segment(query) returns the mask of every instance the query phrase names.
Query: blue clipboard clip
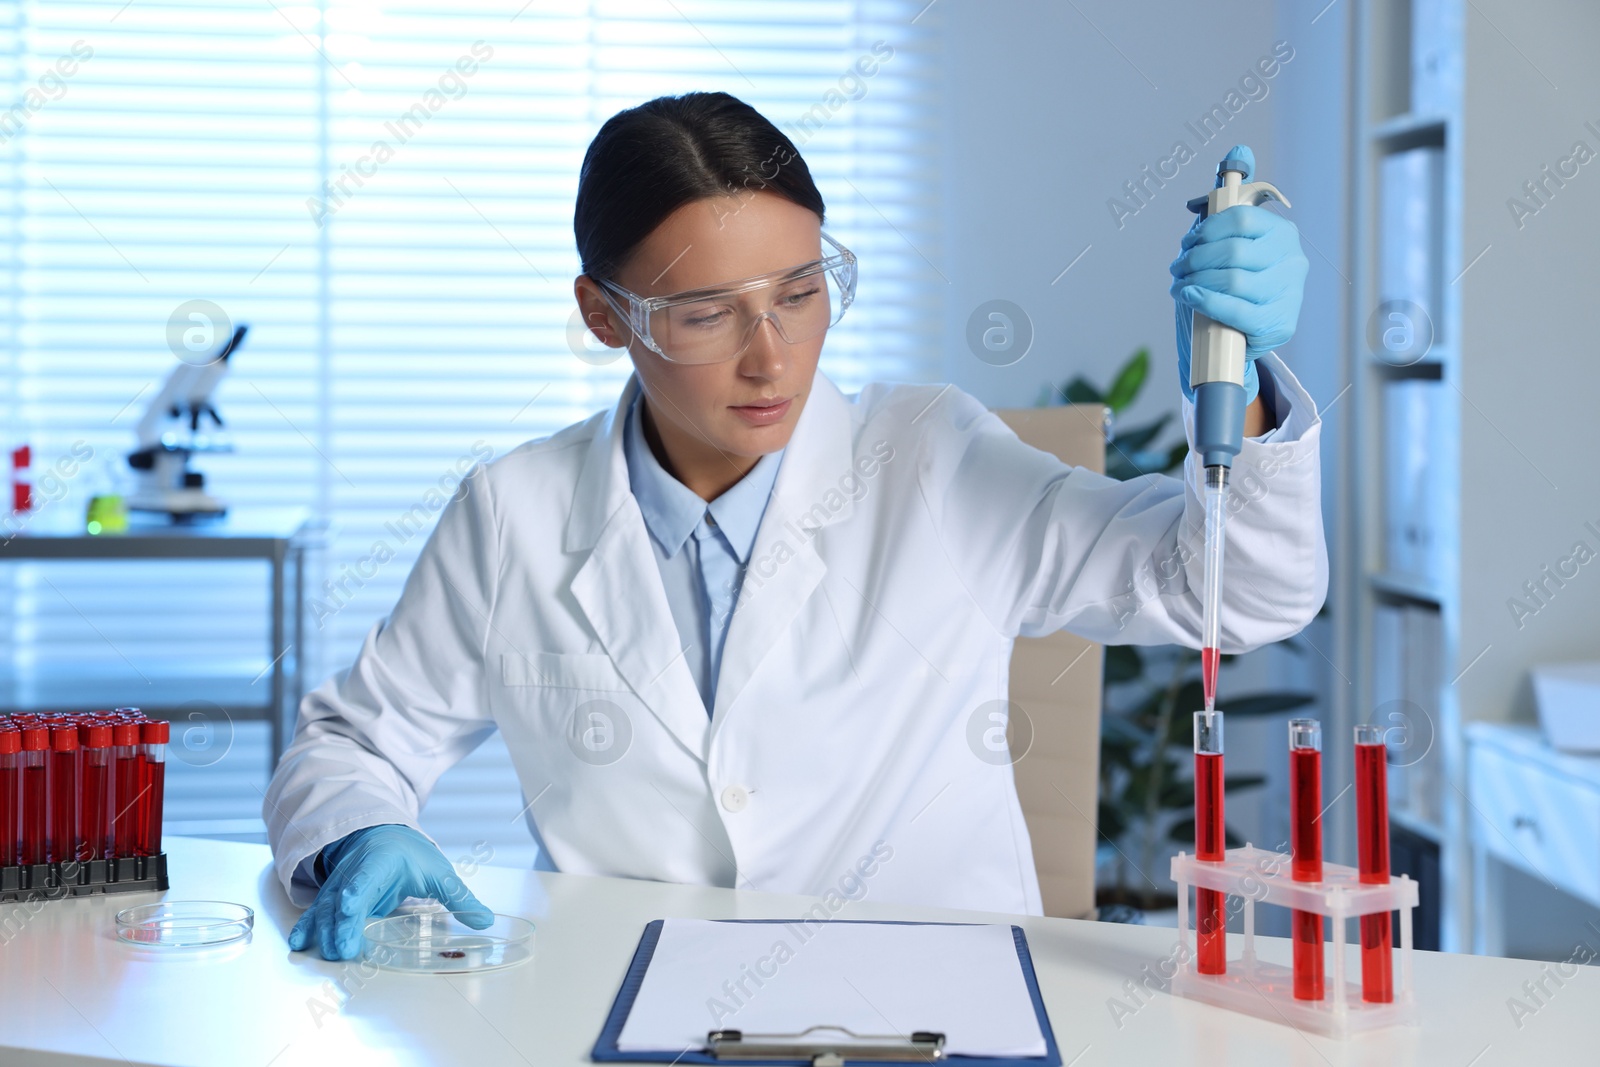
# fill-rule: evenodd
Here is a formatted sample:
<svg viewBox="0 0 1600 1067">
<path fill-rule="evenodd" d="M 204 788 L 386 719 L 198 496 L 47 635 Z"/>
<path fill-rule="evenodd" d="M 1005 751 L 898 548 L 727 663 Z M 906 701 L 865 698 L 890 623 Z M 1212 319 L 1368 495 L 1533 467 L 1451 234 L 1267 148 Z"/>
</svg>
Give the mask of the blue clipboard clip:
<svg viewBox="0 0 1600 1067">
<path fill-rule="evenodd" d="M 841 1026 L 816 1025 L 793 1033 L 747 1033 L 733 1028 L 708 1031 L 706 1051 L 715 1059 L 794 1061 L 810 1062 L 811 1067 L 842 1067 L 850 1061 L 935 1063 L 944 1059 L 945 1034 L 938 1032 L 916 1031 L 909 1034 L 861 1035 Z M 849 1040 L 841 1042 L 837 1036 L 829 1038 L 810 1038 L 816 1031 L 843 1036 Z"/>
</svg>

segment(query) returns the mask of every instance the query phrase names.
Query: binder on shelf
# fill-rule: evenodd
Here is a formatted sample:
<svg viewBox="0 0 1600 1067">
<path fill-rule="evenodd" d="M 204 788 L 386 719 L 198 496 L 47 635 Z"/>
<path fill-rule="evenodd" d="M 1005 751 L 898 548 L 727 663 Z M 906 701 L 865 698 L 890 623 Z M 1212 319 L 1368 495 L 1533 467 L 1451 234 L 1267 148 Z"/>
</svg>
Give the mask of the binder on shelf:
<svg viewBox="0 0 1600 1067">
<path fill-rule="evenodd" d="M 1442 319 L 1442 243 L 1443 149 L 1427 145 L 1385 155 L 1380 164 L 1378 251 L 1378 301 L 1403 301 L 1419 306 L 1428 316 L 1433 346 L 1445 340 Z M 1411 323 L 1413 329 L 1421 331 L 1421 323 Z M 1395 347 L 1409 352 L 1408 344 Z M 1412 362 L 1408 355 L 1402 362 Z"/>
<path fill-rule="evenodd" d="M 1412 0 L 1410 73 L 1411 77 L 1411 111 L 1417 114 L 1451 113 L 1460 105 L 1462 86 L 1462 0 Z"/>
<path fill-rule="evenodd" d="M 1436 457 L 1441 431 L 1443 383 L 1426 379 L 1401 379 L 1383 383 L 1383 417 L 1385 564 L 1387 571 L 1419 579 L 1430 588 L 1440 589 L 1444 575 L 1440 574 L 1441 544 L 1439 517 L 1442 494 L 1439 482 L 1441 466 Z"/>
<path fill-rule="evenodd" d="M 1399 706 L 1396 702 L 1405 700 L 1404 668 L 1405 658 L 1404 606 L 1380 602 L 1374 608 L 1373 622 L 1372 681 L 1372 706 L 1378 723 L 1386 727 L 1392 724 L 1388 718 Z M 1404 813 L 1410 810 L 1409 782 L 1410 776 L 1403 765 L 1388 766 L 1387 785 L 1391 811 Z"/>
<path fill-rule="evenodd" d="M 594 1060 L 690 1064 L 832 1064 L 916 1062 L 993 1067 L 1058 1067 L 1062 1064 L 1021 927 L 986 924 L 799 918 L 791 919 L 657 920 L 647 924 L 591 1055 Z M 907 1003 L 917 1005 L 920 1021 L 904 1018 Z"/>
<path fill-rule="evenodd" d="M 1417 748 L 1406 757 L 1409 785 L 1409 810 L 1430 825 L 1438 826 L 1442 816 L 1442 786 L 1440 770 L 1443 758 L 1439 741 L 1444 728 L 1440 722 L 1440 694 L 1443 684 L 1440 611 L 1423 605 L 1408 605 L 1405 609 L 1405 680 L 1407 699 L 1420 710 L 1424 720 L 1413 725 L 1413 744 Z"/>
</svg>

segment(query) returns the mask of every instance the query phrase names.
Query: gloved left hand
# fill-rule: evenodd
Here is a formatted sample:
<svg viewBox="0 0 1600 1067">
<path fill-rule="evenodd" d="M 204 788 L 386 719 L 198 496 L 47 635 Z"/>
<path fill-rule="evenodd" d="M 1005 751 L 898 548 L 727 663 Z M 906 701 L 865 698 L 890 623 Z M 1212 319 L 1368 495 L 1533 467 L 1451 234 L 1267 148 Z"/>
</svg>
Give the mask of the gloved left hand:
<svg viewBox="0 0 1600 1067">
<path fill-rule="evenodd" d="M 1196 221 L 1182 239 L 1181 252 L 1169 267 L 1174 280 L 1169 291 L 1174 296 L 1179 369 L 1183 392 L 1192 402 L 1193 392 L 1189 385 L 1193 313 L 1194 309 L 1246 335 L 1245 402 L 1253 402 L 1260 388 L 1254 360 L 1288 341 L 1296 329 L 1309 263 L 1302 251 L 1297 229 L 1291 221 L 1263 207 L 1239 205 Z M 1253 179 L 1255 160 L 1249 147 L 1236 145 L 1225 158 L 1244 161 L 1243 183 Z"/>
<path fill-rule="evenodd" d="M 351 959 L 360 953 L 365 925 L 371 918 L 386 916 L 406 897 L 430 897 L 445 905 L 465 924 L 481 930 L 494 922 L 493 914 L 467 888 L 451 864 L 427 837 L 405 825 L 384 824 L 356 830 L 322 850 L 329 873 L 313 902 L 289 932 L 289 949 L 299 951 L 315 943 L 326 960 Z"/>
</svg>

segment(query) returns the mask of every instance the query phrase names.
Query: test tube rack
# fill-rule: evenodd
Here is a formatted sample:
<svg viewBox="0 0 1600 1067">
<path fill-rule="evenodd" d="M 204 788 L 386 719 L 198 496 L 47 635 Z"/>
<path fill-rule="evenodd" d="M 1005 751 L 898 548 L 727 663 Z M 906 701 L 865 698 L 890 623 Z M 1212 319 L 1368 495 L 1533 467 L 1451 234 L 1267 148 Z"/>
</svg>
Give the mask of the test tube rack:
<svg viewBox="0 0 1600 1067">
<path fill-rule="evenodd" d="M 0 902 L 59 899 L 101 893 L 163 891 L 169 888 L 166 852 L 150 856 L 127 855 L 106 859 L 0 866 Z"/>
<path fill-rule="evenodd" d="M 1385 884 L 1363 884 L 1355 867 L 1324 862 L 1322 882 L 1295 882 L 1291 876 L 1291 855 L 1247 846 L 1225 850 L 1223 861 L 1203 861 L 1182 851 L 1171 862 L 1171 876 L 1177 887 L 1179 946 L 1179 968 L 1172 978 L 1172 994 L 1337 1038 L 1381 1027 L 1416 1023 L 1417 1010 L 1412 983 L 1412 911 L 1419 902 L 1418 885 L 1403 874 Z M 1295 999 L 1292 968 L 1256 958 L 1254 905 L 1259 902 L 1332 917 L 1331 959 L 1324 999 L 1315 1001 Z M 1399 910 L 1398 965 L 1392 1002 L 1364 1002 L 1359 982 L 1346 982 L 1346 927 L 1353 918 Z M 1242 956 L 1228 959 L 1226 974 L 1199 974 L 1188 899 L 1191 886 L 1217 890 L 1242 901 Z"/>
</svg>

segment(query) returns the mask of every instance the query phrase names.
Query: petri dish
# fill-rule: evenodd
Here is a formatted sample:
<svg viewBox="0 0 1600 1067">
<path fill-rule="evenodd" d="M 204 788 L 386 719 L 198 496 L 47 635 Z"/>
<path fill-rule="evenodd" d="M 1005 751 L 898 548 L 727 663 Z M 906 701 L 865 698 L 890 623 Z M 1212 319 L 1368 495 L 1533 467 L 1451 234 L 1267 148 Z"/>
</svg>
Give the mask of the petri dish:
<svg viewBox="0 0 1600 1067">
<path fill-rule="evenodd" d="M 189 948 L 229 944 L 249 935 L 253 927 L 253 910 L 247 906 L 219 901 L 168 901 L 123 909 L 116 914 L 117 936 L 121 940 L 142 946 L 170 948 Z"/>
<path fill-rule="evenodd" d="M 532 957 L 533 923 L 520 917 L 496 913 L 492 925 L 480 931 L 462 922 L 452 913 L 443 909 L 396 914 L 367 923 L 361 959 L 384 969 L 415 974 L 482 973 L 516 966 Z"/>
</svg>

